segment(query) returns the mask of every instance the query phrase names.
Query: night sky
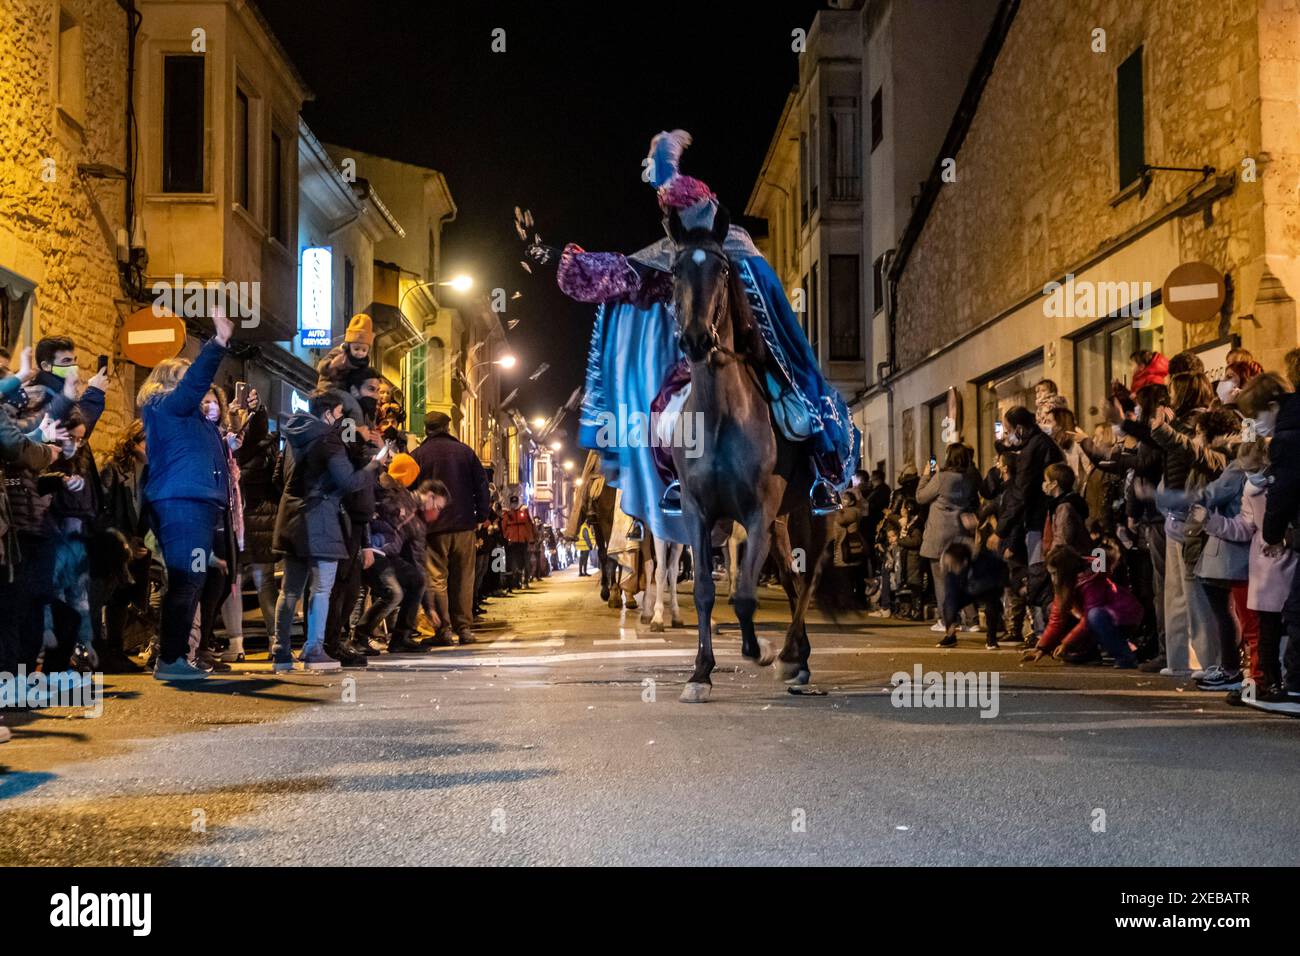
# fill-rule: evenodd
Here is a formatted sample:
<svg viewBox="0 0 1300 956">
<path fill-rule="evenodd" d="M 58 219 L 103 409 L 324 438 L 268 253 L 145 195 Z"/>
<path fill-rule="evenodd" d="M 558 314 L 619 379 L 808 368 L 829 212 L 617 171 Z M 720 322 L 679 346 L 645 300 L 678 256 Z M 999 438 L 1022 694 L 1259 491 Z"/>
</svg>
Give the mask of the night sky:
<svg viewBox="0 0 1300 956">
<path fill-rule="evenodd" d="M 446 227 L 442 271 L 472 273 L 480 289 L 500 286 L 523 294 L 506 315 L 522 320 L 509 337 L 520 362 L 508 387 L 523 383 L 516 404 L 527 416 L 548 415 L 581 383 L 594 309 L 565 299 L 555 287 L 553 265 L 529 275 L 518 265 L 521 245 L 513 229 L 513 206 L 529 207 L 544 241 L 557 247 L 570 240 L 590 250 L 631 252 L 663 235 L 652 189 L 639 178 L 650 137 L 661 129 L 686 128 L 696 140 L 683 159 L 682 170 L 707 181 L 737 218 L 745 205 L 798 69 L 790 32 L 809 27 L 821 2 L 797 0 L 781 3 L 679 2 L 534 3 L 319 0 L 256 0 L 317 99 L 304 107 L 305 120 L 321 140 L 441 170 L 447 178 L 460 216 Z M 506 53 L 491 52 L 491 32 L 499 26 L 506 31 Z M 552 367 L 536 384 L 526 378 L 543 361 Z"/>
</svg>

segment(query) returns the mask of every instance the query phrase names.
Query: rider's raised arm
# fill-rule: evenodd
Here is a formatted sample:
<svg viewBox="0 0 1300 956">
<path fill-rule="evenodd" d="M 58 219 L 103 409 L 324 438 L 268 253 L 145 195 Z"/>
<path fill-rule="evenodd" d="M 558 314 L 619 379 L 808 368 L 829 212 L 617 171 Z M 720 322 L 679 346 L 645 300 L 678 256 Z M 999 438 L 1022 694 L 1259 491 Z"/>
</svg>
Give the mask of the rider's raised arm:
<svg viewBox="0 0 1300 956">
<path fill-rule="evenodd" d="M 616 253 L 587 252 L 577 245 L 569 242 L 564 248 L 557 267 L 557 284 L 566 295 L 580 302 L 600 303 L 631 295 L 640 288 L 641 278 L 626 256 Z"/>
</svg>

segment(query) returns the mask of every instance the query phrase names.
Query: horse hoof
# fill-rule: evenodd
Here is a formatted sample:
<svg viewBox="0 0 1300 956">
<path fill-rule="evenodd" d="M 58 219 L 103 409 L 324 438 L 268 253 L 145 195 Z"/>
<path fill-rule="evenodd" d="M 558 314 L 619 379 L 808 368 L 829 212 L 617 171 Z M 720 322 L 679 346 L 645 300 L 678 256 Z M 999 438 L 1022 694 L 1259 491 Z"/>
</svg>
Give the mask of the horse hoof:
<svg viewBox="0 0 1300 956">
<path fill-rule="evenodd" d="M 697 703 L 708 702 L 711 690 L 711 684 L 707 683 L 693 682 L 688 682 L 685 686 L 679 698 L 679 702 L 690 703 Z"/>
<path fill-rule="evenodd" d="M 650 624 L 650 631 L 656 633 L 665 631 L 665 627 L 662 621 L 652 621 Z"/>
<path fill-rule="evenodd" d="M 779 659 L 776 663 L 775 673 L 778 680 L 788 683 L 796 679 L 801 669 L 799 662 L 790 662 Z"/>
<path fill-rule="evenodd" d="M 679 618 L 673 618 L 671 623 L 671 627 L 676 628 L 684 628 L 685 626 L 683 619 Z"/>
<path fill-rule="evenodd" d="M 777 654 L 777 650 L 774 644 L 765 638 L 759 637 L 758 641 L 760 652 L 759 656 L 757 660 L 758 665 L 763 667 L 770 666 L 776 658 Z"/>
<path fill-rule="evenodd" d="M 799 669 L 794 676 L 785 680 L 784 683 L 789 686 L 800 686 L 807 685 L 810 680 L 810 672 L 806 669 Z"/>
</svg>

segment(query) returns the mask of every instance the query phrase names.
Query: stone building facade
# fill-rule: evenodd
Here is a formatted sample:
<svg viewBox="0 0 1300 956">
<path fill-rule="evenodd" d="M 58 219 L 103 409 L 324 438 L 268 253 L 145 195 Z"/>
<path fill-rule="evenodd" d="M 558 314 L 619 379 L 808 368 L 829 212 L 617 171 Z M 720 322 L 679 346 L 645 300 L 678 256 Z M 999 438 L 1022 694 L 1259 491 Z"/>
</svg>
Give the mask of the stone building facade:
<svg viewBox="0 0 1300 956">
<path fill-rule="evenodd" d="M 1053 379 L 1087 430 L 1098 416 L 1108 380 L 1129 375 L 1128 350 L 1151 346 L 1171 355 L 1187 347 L 1202 351 L 1210 369 L 1230 345 L 1240 343 L 1271 369 L 1298 340 L 1294 294 L 1300 283 L 1300 222 L 1297 218 L 1300 128 L 1296 121 L 1300 84 L 1300 10 L 1283 0 L 1168 0 L 1127 5 L 1112 0 L 1026 0 L 1004 3 L 986 76 L 976 69 L 963 104 L 969 115 L 955 138 L 951 134 L 905 235 L 894 270 L 895 371 L 888 381 L 896 409 L 895 465 L 943 454 L 940 430 L 950 386 L 965 400 L 958 430 L 990 466 L 994 419 L 1006 405 L 1022 400 L 1037 378 Z M 1207 263 L 1225 274 L 1229 292 L 1219 317 L 1188 325 L 1168 315 L 1159 291 L 1173 267 L 1193 260 Z M 1078 298 L 1079 308 L 1049 307 L 1045 289 L 1068 280 L 1097 292 L 1106 305 Z M 1134 164 L 1185 167 L 1189 171 L 1134 171 Z"/>
<path fill-rule="evenodd" d="M 78 343 L 83 379 L 93 373 L 96 354 L 116 354 L 116 334 L 125 298 L 119 280 L 116 251 L 118 229 L 124 229 L 124 180 L 113 177 L 125 168 L 124 113 L 128 35 L 126 15 L 114 0 L 3 0 L 0 4 L 0 330 L 6 348 L 16 351 L 46 335 L 68 335 Z M 120 432 L 128 399 L 120 376 L 109 391 L 107 412 L 91 444 L 100 451 Z"/>
</svg>

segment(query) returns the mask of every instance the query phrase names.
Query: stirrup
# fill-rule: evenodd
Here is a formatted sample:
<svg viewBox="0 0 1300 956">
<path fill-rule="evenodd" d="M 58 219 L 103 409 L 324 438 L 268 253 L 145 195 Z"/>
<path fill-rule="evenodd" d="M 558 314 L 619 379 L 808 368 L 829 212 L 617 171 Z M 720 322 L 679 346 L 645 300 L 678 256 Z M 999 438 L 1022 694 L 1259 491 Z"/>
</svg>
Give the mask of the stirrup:
<svg viewBox="0 0 1300 956">
<path fill-rule="evenodd" d="M 824 477 L 818 476 L 810 488 L 809 492 L 812 514 L 816 516 L 825 516 L 841 510 L 842 506 L 840 495 L 833 485 Z"/>
<path fill-rule="evenodd" d="M 682 516 L 681 488 L 679 480 L 674 480 L 669 483 L 662 496 L 659 504 L 660 510 L 666 516 Z"/>
<path fill-rule="evenodd" d="M 644 537 L 644 526 L 639 519 L 634 519 L 625 539 L 630 542 L 635 541 L 640 542 Z"/>
</svg>

